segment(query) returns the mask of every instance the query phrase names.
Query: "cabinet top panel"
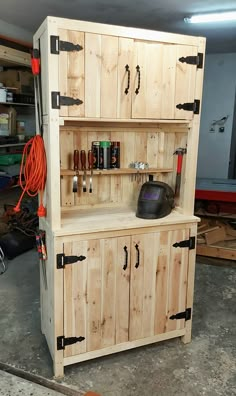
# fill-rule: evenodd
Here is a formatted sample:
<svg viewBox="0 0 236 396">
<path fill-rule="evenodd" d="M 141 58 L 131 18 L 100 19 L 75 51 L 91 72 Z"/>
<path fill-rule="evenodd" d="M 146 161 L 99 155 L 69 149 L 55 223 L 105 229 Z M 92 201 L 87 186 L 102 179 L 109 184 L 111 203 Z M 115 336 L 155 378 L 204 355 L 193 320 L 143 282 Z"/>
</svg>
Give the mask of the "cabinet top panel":
<svg viewBox="0 0 236 396">
<path fill-rule="evenodd" d="M 62 212 L 62 226 L 60 230 L 55 230 L 53 235 L 57 236 L 94 233 L 109 232 L 122 230 L 125 231 L 126 229 L 128 234 L 131 230 L 144 229 L 152 227 L 175 226 L 178 224 L 195 223 L 199 220 L 194 216 L 188 216 L 181 214 L 176 210 L 172 211 L 172 213 L 166 217 L 155 220 L 149 220 L 137 218 L 135 215 L 135 211 L 127 207 L 111 208 L 106 207 L 106 208 L 84 210 L 71 210 Z"/>
<path fill-rule="evenodd" d="M 164 32 L 144 29 L 129 27 L 97 23 L 77 20 L 48 16 L 38 30 L 38 31 L 42 31 L 44 26 L 44 28 L 50 27 L 50 32 L 55 29 L 67 29 L 99 34 L 123 37 L 137 39 L 152 41 L 157 41 L 175 44 L 191 45 L 195 46 L 204 45 L 206 40 L 204 37 L 191 36 Z"/>
</svg>

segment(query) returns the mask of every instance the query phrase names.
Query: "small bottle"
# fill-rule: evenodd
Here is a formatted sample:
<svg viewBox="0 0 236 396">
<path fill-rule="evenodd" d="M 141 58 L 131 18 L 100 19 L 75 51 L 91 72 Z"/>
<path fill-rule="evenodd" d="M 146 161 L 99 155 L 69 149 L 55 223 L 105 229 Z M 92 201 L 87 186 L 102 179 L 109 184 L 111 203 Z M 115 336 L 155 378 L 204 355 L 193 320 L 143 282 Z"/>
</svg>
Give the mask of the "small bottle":
<svg viewBox="0 0 236 396">
<path fill-rule="evenodd" d="M 111 142 L 109 141 L 101 141 L 100 144 L 100 161 L 99 168 L 102 169 L 110 169 L 110 152 Z"/>
<path fill-rule="evenodd" d="M 112 142 L 111 143 L 111 168 L 120 168 L 120 142 L 116 141 Z"/>
<path fill-rule="evenodd" d="M 93 168 L 95 169 L 99 169 L 100 159 L 100 141 L 93 141 L 92 144 L 93 161 Z"/>
</svg>

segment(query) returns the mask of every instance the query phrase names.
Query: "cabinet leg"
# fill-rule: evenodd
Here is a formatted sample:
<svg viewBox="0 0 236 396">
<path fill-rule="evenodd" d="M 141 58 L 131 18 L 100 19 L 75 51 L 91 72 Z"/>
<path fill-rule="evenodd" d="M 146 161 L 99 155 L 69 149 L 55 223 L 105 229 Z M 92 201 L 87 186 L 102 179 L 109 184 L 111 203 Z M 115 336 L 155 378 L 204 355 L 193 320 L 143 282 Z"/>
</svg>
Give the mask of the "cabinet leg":
<svg viewBox="0 0 236 396">
<path fill-rule="evenodd" d="M 54 378 L 56 378 L 63 377 L 64 375 L 64 367 L 63 362 L 55 362 L 54 360 Z"/>
<path fill-rule="evenodd" d="M 189 343 L 191 342 L 192 330 L 192 320 L 188 322 L 186 322 L 186 331 L 185 335 L 181 337 L 182 342 L 185 344 Z"/>
</svg>

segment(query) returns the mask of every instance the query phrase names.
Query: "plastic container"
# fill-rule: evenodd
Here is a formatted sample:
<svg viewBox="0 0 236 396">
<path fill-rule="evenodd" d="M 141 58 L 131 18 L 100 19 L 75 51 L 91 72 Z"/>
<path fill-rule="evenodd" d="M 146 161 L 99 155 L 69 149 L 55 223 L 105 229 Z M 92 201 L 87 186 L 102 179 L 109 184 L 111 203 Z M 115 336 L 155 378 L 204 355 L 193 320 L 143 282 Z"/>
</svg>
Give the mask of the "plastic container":
<svg viewBox="0 0 236 396">
<path fill-rule="evenodd" d="M 1 86 L 0 87 L 0 102 L 6 102 L 7 96 L 7 89 L 5 87 Z"/>
<path fill-rule="evenodd" d="M 120 168 L 120 142 L 116 141 L 115 142 L 111 142 L 111 168 Z"/>
<path fill-rule="evenodd" d="M 100 159 L 99 168 L 102 169 L 110 169 L 110 162 L 111 142 L 109 141 L 101 141 L 100 144 Z"/>
</svg>

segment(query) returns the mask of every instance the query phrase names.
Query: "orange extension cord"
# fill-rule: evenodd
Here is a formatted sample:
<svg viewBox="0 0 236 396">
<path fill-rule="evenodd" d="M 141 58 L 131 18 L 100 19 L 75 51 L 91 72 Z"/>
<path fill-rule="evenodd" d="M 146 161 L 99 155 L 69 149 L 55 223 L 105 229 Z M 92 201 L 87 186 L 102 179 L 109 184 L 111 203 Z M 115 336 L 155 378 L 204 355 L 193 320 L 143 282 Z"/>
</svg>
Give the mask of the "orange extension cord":
<svg viewBox="0 0 236 396">
<path fill-rule="evenodd" d="M 40 135 L 36 135 L 28 141 L 24 148 L 22 158 L 20 170 L 19 184 L 23 190 L 18 202 L 14 209 L 15 212 L 19 212 L 20 208 L 21 202 L 25 193 L 26 193 L 30 196 L 35 196 L 39 193 L 39 205 L 37 213 L 39 217 L 46 217 L 46 210 L 43 204 L 43 194 L 45 186 L 47 169 L 46 162 L 46 156 L 43 139 Z"/>
</svg>

